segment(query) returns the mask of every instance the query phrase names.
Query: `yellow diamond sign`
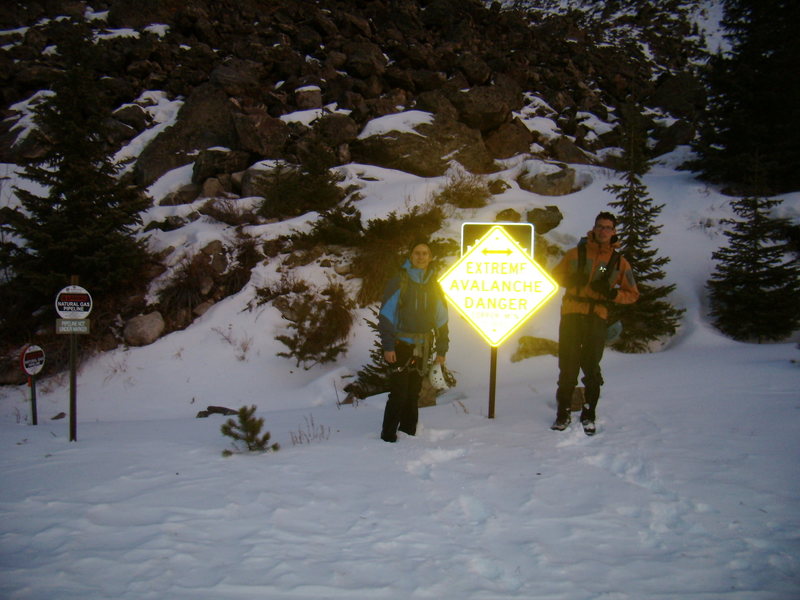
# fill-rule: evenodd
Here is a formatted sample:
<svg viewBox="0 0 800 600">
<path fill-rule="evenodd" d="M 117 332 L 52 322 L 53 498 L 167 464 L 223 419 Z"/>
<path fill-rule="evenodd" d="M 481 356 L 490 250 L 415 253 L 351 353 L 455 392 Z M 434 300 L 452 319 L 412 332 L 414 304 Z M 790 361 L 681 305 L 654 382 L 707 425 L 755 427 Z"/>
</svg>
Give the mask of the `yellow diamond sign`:
<svg viewBox="0 0 800 600">
<path fill-rule="evenodd" d="M 558 291 L 558 285 L 518 244 L 500 225 L 491 229 L 439 279 L 444 294 L 460 313 L 482 336 L 492 346 L 498 346 L 526 321 Z"/>
</svg>

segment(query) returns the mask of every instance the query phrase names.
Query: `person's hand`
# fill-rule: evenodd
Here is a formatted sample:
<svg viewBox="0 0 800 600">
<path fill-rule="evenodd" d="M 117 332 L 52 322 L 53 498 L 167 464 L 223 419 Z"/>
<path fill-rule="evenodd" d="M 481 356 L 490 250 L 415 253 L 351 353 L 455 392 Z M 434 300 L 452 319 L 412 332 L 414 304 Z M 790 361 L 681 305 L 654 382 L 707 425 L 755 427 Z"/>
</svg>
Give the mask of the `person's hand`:
<svg viewBox="0 0 800 600">
<path fill-rule="evenodd" d="M 605 279 L 602 279 L 591 282 L 590 286 L 593 291 L 610 300 L 614 300 L 618 294 L 618 290 L 610 287 L 609 281 Z"/>
<path fill-rule="evenodd" d="M 395 363 L 397 359 L 395 351 L 385 351 L 384 353 L 384 357 L 387 363 L 391 364 Z"/>
</svg>

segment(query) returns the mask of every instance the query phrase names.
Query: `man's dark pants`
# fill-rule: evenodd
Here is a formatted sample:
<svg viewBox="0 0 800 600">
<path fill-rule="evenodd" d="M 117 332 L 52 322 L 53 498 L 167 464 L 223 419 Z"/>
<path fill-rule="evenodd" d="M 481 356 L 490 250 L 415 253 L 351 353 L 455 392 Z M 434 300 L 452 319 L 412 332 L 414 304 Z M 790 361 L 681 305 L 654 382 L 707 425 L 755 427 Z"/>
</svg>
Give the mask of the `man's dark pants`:
<svg viewBox="0 0 800 600">
<path fill-rule="evenodd" d="M 559 374 L 557 394 L 558 410 L 558 418 L 564 418 L 568 415 L 574 390 L 577 384 L 579 372 L 583 371 L 584 376 L 582 380 L 585 387 L 585 402 L 581 419 L 595 420 L 595 412 L 603 382 L 600 365 L 604 350 L 607 326 L 606 321 L 594 315 L 566 314 L 561 317 L 559 329 Z"/>
</svg>

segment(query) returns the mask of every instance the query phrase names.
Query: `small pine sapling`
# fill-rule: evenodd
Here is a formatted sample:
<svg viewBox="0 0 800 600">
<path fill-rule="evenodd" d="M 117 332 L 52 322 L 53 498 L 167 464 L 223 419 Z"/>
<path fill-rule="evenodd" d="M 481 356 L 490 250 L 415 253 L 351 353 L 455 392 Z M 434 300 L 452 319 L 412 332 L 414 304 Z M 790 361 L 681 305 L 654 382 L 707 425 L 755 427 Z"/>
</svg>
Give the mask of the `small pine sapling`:
<svg viewBox="0 0 800 600">
<path fill-rule="evenodd" d="M 261 433 L 264 422 L 263 418 L 253 417 L 257 406 L 253 405 L 249 407 L 243 406 L 238 410 L 238 423 L 233 419 L 228 419 L 221 427 L 222 434 L 233 439 L 234 450 L 225 449 L 222 454 L 227 457 L 235 453 L 250 452 L 262 452 L 279 451 L 279 443 L 269 444 L 271 437 L 270 432 Z"/>
<path fill-rule="evenodd" d="M 386 362 L 378 333 L 378 320 L 379 312 L 377 307 L 370 307 L 374 319 L 366 319 L 367 324 L 373 333 L 373 345 L 370 351 L 371 362 L 365 365 L 356 373 L 356 380 L 346 386 L 345 390 L 355 398 L 362 399 L 372 395 L 388 391 L 389 387 L 389 378 L 392 366 Z"/>
</svg>

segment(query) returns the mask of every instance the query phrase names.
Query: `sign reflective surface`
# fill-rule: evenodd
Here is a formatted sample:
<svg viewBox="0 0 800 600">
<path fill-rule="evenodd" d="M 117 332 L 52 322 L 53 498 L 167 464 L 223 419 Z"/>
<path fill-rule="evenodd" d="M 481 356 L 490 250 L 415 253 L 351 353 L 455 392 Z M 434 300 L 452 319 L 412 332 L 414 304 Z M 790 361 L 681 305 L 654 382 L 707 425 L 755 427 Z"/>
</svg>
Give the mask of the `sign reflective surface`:
<svg viewBox="0 0 800 600">
<path fill-rule="evenodd" d="M 492 346 L 498 346 L 526 321 L 558 291 L 558 285 L 501 226 L 494 226 L 480 240 L 439 278 L 444 294 L 460 313 L 482 336 Z"/>
</svg>

